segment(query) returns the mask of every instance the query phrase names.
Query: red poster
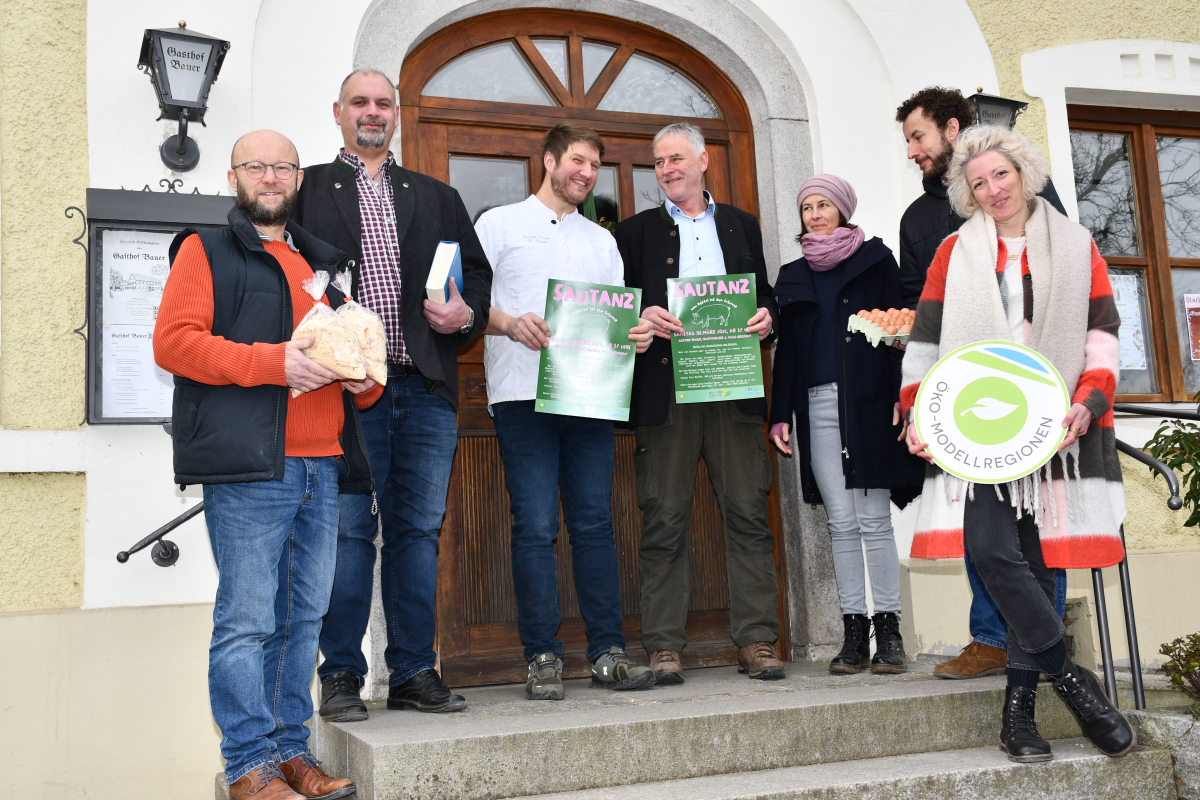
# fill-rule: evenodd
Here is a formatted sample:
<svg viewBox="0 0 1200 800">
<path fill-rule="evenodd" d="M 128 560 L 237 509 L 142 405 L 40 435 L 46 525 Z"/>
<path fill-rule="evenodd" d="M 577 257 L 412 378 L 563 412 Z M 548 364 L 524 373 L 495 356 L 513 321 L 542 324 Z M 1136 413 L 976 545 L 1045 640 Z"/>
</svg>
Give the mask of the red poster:
<svg viewBox="0 0 1200 800">
<path fill-rule="evenodd" d="M 1200 294 L 1185 294 L 1183 297 L 1185 314 L 1191 347 L 1191 360 L 1200 362 Z"/>
</svg>

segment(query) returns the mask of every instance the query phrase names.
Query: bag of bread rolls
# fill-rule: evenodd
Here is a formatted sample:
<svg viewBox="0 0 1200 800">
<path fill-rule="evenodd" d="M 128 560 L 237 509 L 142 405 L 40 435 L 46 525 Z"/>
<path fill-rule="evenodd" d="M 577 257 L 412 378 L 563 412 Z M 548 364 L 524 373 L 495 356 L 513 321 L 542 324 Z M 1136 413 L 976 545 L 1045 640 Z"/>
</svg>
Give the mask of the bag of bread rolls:
<svg viewBox="0 0 1200 800">
<path fill-rule="evenodd" d="M 319 270 L 301 284 L 304 289 L 317 302 L 296 327 L 292 336 L 293 341 L 312 336 L 315 340 L 311 346 L 302 351 L 306 357 L 335 373 L 342 380 L 361 380 L 367 377 L 363 356 L 356 336 L 343 319 L 329 306 L 322 299 L 329 282 L 329 273 Z M 292 389 L 292 397 L 300 395 L 302 390 Z"/>
<path fill-rule="evenodd" d="M 353 300 L 351 295 L 352 281 L 349 269 L 338 272 L 332 281 L 333 285 L 343 293 L 345 301 L 337 310 L 337 314 L 344 320 L 357 337 L 365 363 L 366 377 L 383 387 L 387 381 L 387 348 L 386 331 L 380 316 Z"/>
</svg>

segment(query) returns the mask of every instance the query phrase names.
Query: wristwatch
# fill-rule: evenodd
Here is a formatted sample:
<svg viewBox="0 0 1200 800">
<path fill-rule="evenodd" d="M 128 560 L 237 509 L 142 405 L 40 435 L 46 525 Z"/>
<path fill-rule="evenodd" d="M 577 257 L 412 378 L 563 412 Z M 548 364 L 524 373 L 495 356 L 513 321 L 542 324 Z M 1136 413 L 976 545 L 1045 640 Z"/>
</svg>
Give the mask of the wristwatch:
<svg viewBox="0 0 1200 800">
<path fill-rule="evenodd" d="M 459 334 L 467 334 L 472 330 L 475 319 L 475 314 L 474 309 L 469 309 L 469 317 L 467 322 L 463 327 L 459 329 Z"/>
</svg>

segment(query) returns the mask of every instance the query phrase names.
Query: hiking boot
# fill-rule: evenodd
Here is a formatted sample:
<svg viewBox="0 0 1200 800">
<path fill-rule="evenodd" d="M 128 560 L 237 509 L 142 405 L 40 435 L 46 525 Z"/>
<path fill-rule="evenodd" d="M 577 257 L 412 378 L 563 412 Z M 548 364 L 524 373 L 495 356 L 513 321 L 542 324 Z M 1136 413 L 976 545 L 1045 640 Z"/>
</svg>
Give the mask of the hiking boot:
<svg viewBox="0 0 1200 800">
<path fill-rule="evenodd" d="M 655 685 L 659 686 L 684 684 L 684 679 L 680 652 L 664 649 L 655 651 L 650 656 L 649 665 L 655 676 Z"/>
<path fill-rule="evenodd" d="M 330 675 L 321 683 L 321 703 L 319 715 L 331 722 L 349 722 L 362 721 L 368 719 L 368 711 L 360 695 L 360 679 L 351 672 L 338 672 Z"/>
<path fill-rule="evenodd" d="M 935 666 L 933 672 L 936 677 L 949 679 L 969 679 L 992 675 L 1006 674 L 1006 650 L 978 642 L 972 642 L 962 650 L 958 657 Z"/>
<path fill-rule="evenodd" d="M 843 616 L 844 626 L 844 642 L 842 650 L 830 661 L 829 672 L 835 674 L 857 674 L 871 665 L 869 644 L 870 620 L 865 615 L 852 614 Z"/>
<path fill-rule="evenodd" d="M 436 670 L 429 668 L 420 672 L 402 684 L 390 687 L 387 703 L 387 709 L 402 709 L 409 708 L 428 713 L 444 713 L 464 710 L 467 706 L 466 700 L 463 696 L 451 693 Z"/>
<path fill-rule="evenodd" d="M 528 677 L 526 685 L 527 698 L 531 700 L 562 700 L 565 696 L 565 691 L 562 679 L 562 660 L 551 651 L 537 655 L 528 665 Z"/>
<path fill-rule="evenodd" d="M 618 690 L 647 689 L 655 685 L 656 677 L 654 672 L 648 667 L 636 664 L 619 646 L 612 646 L 592 664 L 592 686 Z"/>
<path fill-rule="evenodd" d="M 899 629 L 900 621 L 898 614 L 891 612 L 882 612 L 874 615 L 872 619 L 876 644 L 876 652 L 870 663 L 871 674 L 900 674 L 907 671 L 906 660 L 902 639 Z"/>
<path fill-rule="evenodd" d="M 767 642 L 756 642 L 745 647 L 739 648 L 738 659 L 738 672 L 748 674 L 748 678 L 762 680 L 779 680 L 785 678 L 782 660 L 777 657 L 771 644 Z"/>
<path fill-rule="evenodd" d="M 1103 753 L 1111 757 L 1124 756 L 1136 746 L 1136 734 L 1128 720 L 1110 701 L 1091 670 L 1082 669 L 1068 659 L 1060 673 L 1050 676 L 1054 687 L 1074 714 L 1085 736 Z"/>
<path fill-rule="evenodd" d="M 1036 690 L 1022 687 L 1007 686 L 1002 728 L 1000 736 L 1000 749 L 1007 753 L 1009 760 L 1016 762 L 1036 762 L 1047 761 L 1053 758 L 1050 745 L 1038 732 L 1034 718 L 1035 710 Z"/>
<path fill-rule="evenodd" d="M 298 794 L 291 789 L 278 769 L 271 763 L 266 763 L 255 768 L 229 786 L 229 796 L 231 800 L 304 800 L 303 795 Z"/>
<path fill-rule="evenodd" d="M 310 800 L 336 800 L 354 795 L 356 791 L 354 783 L 348 779 L 336 779 L 329 776 L 320 768 L 318 761 L 308 753 L 303 753 L 281 764 L 279 768 L 290 789 Z"/>
</svg>

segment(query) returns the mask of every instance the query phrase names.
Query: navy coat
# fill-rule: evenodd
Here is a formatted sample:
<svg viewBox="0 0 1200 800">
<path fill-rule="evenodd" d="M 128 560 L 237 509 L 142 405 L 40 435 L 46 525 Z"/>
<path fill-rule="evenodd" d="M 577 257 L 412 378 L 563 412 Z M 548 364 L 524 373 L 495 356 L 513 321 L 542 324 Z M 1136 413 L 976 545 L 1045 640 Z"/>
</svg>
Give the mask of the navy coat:
<svg viewBox="0 0 1200 800">
<path fill-rule="evenodd" d="M 902 351 L 883 345 L 872 347 L 863 335 L 846 333 L 836 337 L 839 410 L 846 488 L 891 488 L 893 502 L 902 508 L 920 493 L 924 475 L 924 462 L 908 453 L 905 443 L 896 440 L 901 427 L 892 425 L 894 405 L 900 398 Z M 810 265 L 803 257 L 782 267 L 774 289 L 779 309 L 778 343 L 774 360 L 771 424 L 785 422 L 793 426 L 791 445 L 799 461 L 805 502 L 822 503 L 812 472 L 808 418 L 808 367 L 812 330 L 819 313 Z M 847 319 L 862 309 L 901 307 L 900 271 L 892 253 L 878 237 L 868 240 L 842 264 L 842 283 L 835 296 Z"/>
</svg>

